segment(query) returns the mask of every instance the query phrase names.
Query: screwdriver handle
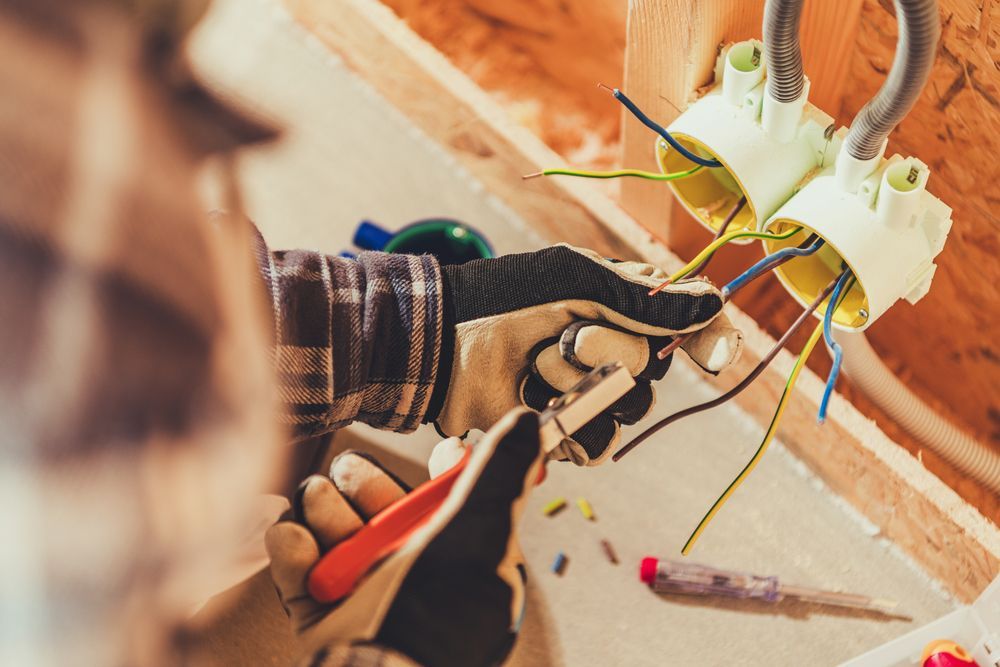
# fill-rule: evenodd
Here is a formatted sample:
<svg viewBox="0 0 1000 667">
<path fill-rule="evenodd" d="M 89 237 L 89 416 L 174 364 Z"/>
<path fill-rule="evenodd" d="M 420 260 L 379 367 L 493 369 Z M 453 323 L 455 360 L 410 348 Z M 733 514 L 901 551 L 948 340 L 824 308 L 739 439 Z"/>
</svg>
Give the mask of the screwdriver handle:
<svg viewBox="0 0 1000 667">
<path fill-rule="evenodd" d="M 640 568 L 640 579 L 658 592 L 705 596 L 715 595 L 743 599 L 753 598 L 774 602 L 782 598 L 777 577 L 771 576 L 761 576 L 747 573 L 723 570 L 702 565 L 684 562 L 652 558 L 644 558 Z"/>
</svg>

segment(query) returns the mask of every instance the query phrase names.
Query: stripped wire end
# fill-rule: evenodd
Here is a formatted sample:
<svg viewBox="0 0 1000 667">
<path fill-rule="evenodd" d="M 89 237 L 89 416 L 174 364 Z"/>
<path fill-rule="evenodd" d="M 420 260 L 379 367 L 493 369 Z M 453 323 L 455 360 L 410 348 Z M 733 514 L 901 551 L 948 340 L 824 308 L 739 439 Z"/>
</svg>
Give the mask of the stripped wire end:
<svg viewBox="0 0 1000 667">
<path fill-rule="evenodd" d="M 645 126 L 659 135 L 675 150 L 693 163 L 706 167 L 712 168 L 723 167 L 722 163 L 717 159 L 703 157 L 693 152 L 676 140 L 668 131 L 651 119 L 641 110 L 618 88 L 613 89 L 599 82 L 598 86 L 611 92 L 616 99 L 638 120 Z"/>
<path fill-rule="evenodd" d="M 657 353 L 657 357 L 659 360 L 663 360 L 675 351 L 689 338 L 691 334 L 685 334 L 675 338 Z"/>
<path fill-rule="evenodd" d="M 653 296 L 660 292 L 672 283 L 673 281 L 672 279 L 668 279 L 648 292 L 648 296 Z"/>
<path fill-rule="evenodd" d="M 541 171 L 538 172 L 522 175 L 522 180 L 527 180 L 543 176 L 545 172 Z"/>
</svg>

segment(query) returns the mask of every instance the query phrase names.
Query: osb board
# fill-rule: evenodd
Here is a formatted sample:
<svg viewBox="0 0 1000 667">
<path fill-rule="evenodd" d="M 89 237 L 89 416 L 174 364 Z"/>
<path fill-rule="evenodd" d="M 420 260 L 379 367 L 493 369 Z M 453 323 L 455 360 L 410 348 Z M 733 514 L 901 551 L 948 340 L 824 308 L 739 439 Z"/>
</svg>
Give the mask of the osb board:
<svg viewBox="0 0 1000 667">
<path fill-rule="evenodd" d="M 534 225 L 550 242 L 570 239 L 610 256 L 637 257 L 670 269 L 679 266 L 679 260 L 619 208 L 581 181 L 537 180 L 525 185 L 517 176 L 560 161 L 558 157 L 529 132 L 516 124 L 479 88 L 430 45 L 400 23 L 388 9 L 374 0 L 342 0 L 335 5 L 319 0 L 283 0 L 299 22 L 389 102 L 405 112 L 418 130 L 444 148 L 493 195 Z M 827 429 L 816 427 L 813 418 L 821 381 L 808 369 L 800 381 L 804 387 L 780 436 L 830 485 L 871 519 L 880 523 L 882 534 L 905 551 L 964 602 L 974 598 L 1000 570 L 1000 532 L 839 396 L 833 397 Z M 792 357 L 785 351 L 737 401 L 760 420 L 760 411 L 783 387 Z M 751 364 L 774 342 L 745 314 L 734 308 L 729 311 L 732 321 L 748 335 L 743 364 Z"/>
<path fill-rule="evenodd" d="M 929 189 L 953 207 L 953 231 L 942 255 L 930 294 L 914 307 L 896 307 L 873 327 L 870 336 L 876 348 L 927 398 L 940 400 L 980 438 L 1000 450 L 1000 348 L 995 333 L 1000 323 L 1000 193 L 996 183 L 1000 177 L 1000 76 L 997 61 L 1000 56 L 1000 3 L 993 0 L 941 0 L 942 40 L 930 83 L 913 111 L 890 137 L 889 153 L 916 154 L 933 169 Z M 850 119 L 874 93 L 891 64 L 897 35 L 891 1 L 866 0 L 844 100 L 843 115 Z"/>
<path fill-rule="evenodd" d="M 931 189 L 955 207 L 955 228 L 931 294 L 915 308 L 902 304 L 871 329 L 873 342 L 890 366 L 907 379 L 920 395 L 985 441 L 1000 447 L 1000 408 L 997 404 L 1000 354 L 990 335 L 998 323 L 996 191 L 997 93 L 996 48 L 1000 20 L 986 20 L 1000 12 L 1000 3 L 981 0 L 941 0 L 945 26 L 942 51 L 930 88 L 913 114 L 894 135 L 890 148 L 916 153 L 934 167 Z M 596 80 L 618 85 L 622 80 L 626 0 L 593 1 L 583 12 L 576 3 L 474 0 L 385 0 L 415 29 L 494 96 L 514 116 L 574 164 L 607 167 L 607 151 L 593 148 L 593 137 L 614 141 L 608 134 L 621 120 L 620 110 L 592 86 Z M 813 98 L 845 124 L 881 82 L 892 58 L 895 34 L 890 0 L 846 3 L 809 3 L 803 25 L 808 32 L 830 24 L 829 11 L 839 12 L 845 25 L 858 25 L 857 8 L 862 10 L 856 44 L 845 50 L 847 57 L 820 59 L 813 48 L 805 52 L 807 73 L 827 85 L 813 89 Z M 845 381 L 839 389 L 914 453 L 922 453 L 925 464 L 993 519 L 1000 520 L 1000 501 L 909 440 Z M 775 336 L 797 316 L 797 307 L 774 281 L 762 281 L 737 298 L 737 303 Z M 707 234 L 692 222 L 673 223 L 667 237 L 666 214 L 643 221 L 682 256 L 690 256 L 706 242 Z M 725 280 L 758 256 L 758 248 L 728 248 L 711 269 L 714 279 Z M 725 19 L 733 30 L 759 35 L 760 2 Z M 632 197 L 653 197 L 670 206 L 663 187 L 631 181 Z M 644 163 L 626 165 L 652 167 L 644 128 L 634 125 L 643 145 L 636 149 Z M 829 365 L 824 354 L 810 360 L 814 370 L 823 373 Z M 566 134 L 562 118 L 578 133 L 582 121 L 593 134 Z M 973 155 L 974 159 L 952 160 L 942 167 L 946 154 Z M 847 92 L 843 109 L 833 109 L 841 90 Z M 968 310 L 964 304 L 977 302 L 983 307 Z M 968 280 L 985 272 L 987 281 Z M 941 126 L 938 117 L 956 118 Z M 665 102 L 665 114 L 677 113 Z M 678 52 L 661 44 L 665 54 Z M 517 11 L 503 13 L 508 4 Z"/>
</svg>

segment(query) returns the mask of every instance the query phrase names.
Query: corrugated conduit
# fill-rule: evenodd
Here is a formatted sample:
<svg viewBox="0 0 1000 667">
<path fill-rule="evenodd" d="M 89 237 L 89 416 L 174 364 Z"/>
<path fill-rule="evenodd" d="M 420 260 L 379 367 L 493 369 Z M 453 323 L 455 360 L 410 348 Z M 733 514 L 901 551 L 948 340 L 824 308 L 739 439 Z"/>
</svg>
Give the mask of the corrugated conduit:
<svg viewBox="0 0 1000 667">
<path fill-rule="evenodd" d="M 917 396 L 884 364 L 863 334 L 835 331 L 835 338 L 843 347 L 843 369 L 846 375 L 881 409 L 916 439 L 935 451 L 962 472 L 996 493 L 1000 493 L 1000 454 L 966 434 L 938 414 Z"/>
<path fill-rule="evenodd" d="M 786 103 L 798 100 L 804 90 L 804 74 L 799 36 L 799 27 L 803 4 L 803 0 L 769 0 L 765 3 L 763 29 L 767 75 L 766 91 L 774 100 Z"/>
<path fill-rule="evenodd" d="M 880 359 L 863 334 L 837 332 L 836 337 L 844 349 L 844 371 L 868 397 L 912 436 L 936 452 L 961 471 L 996 493 L 1000 493 L 1000 454 L 967 435 L 938 414 L 911 391 Z M 894 0 L 899 24 L 899 37 L 892 67 L 881 89 L 856 117 L 846 139 L 848 153 L 859 161 L 877 157 L 887 136 L 912 108 L 929 77 L 940 34 L 940 24 L 936 0 Z M 768 73 L 767 91 L 776 100 L 787 102 L 797 99 L 803 90 L 804 78 L 798 32 L 803 0 L 768 0 L 765 7 L 763 32 Z"/>
<path fill-rule="evenodd" d="M 895 0 L 894 4 L 899 23 L 897 47 L 892 66 L 884 84 L 872 100 L 864 106 L 853 121 L 845 142 L 849 154 L 859 160 L 869 160 L 879 155 L 886 137 L 913 107 L 929 77 L 936 53 L 940 30 L 937 0 Z"/>
</svg>

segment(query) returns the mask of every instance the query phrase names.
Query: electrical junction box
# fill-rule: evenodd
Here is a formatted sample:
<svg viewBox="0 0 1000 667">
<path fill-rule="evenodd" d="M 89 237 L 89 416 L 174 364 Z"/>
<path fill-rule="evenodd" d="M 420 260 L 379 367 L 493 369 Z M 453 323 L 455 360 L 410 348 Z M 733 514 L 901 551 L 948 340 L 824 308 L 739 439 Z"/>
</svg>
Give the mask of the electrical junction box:
<svg viewBox="0 0 1000 667">
<path fill-rule="evenodd" d="M 833 324 L 841 330 L 864 330 L 902 297 L 915 304 L 928 290 L 935 271 L 934 259 L 941 251 L 951 226 L 951 209 L 925 189 L 931 171 L 921 160 L 896 155 L 887 160 L 880 155 L 870 161 L 857 161 L 842 150 L 847 128 L 835 129 L 831 116 L 807 102 L 809 79 L 799 99 L 788 104 L 773 100 L 767 94 L 762 42 L 750 40 L 725 47 L 716 63 L 716 85 L 670 124 L 668 131 L 690 151 L 719 160 L 721 168 L 703 168 L 694 175 L 668 183 L 675 196 L 694 218 L 715 232 L 743 195 L 747 203 L 727 229 L 781 232 L 794 225 L 802 230 L 784 241 L 763 241 L 767 253 L 802 243 L 813 233 L 826 241 L 818 253 L 793 260 L 774 270 L 782 284 L 805 307 L 848 265 L 857 279 L 836 311 Z M 655 146 L 657 162 L 664 174 L 688 170 L 692 163 L 658 137 Z M 815 312 L 822 319 L 826 304 Z"/>
</svg>

